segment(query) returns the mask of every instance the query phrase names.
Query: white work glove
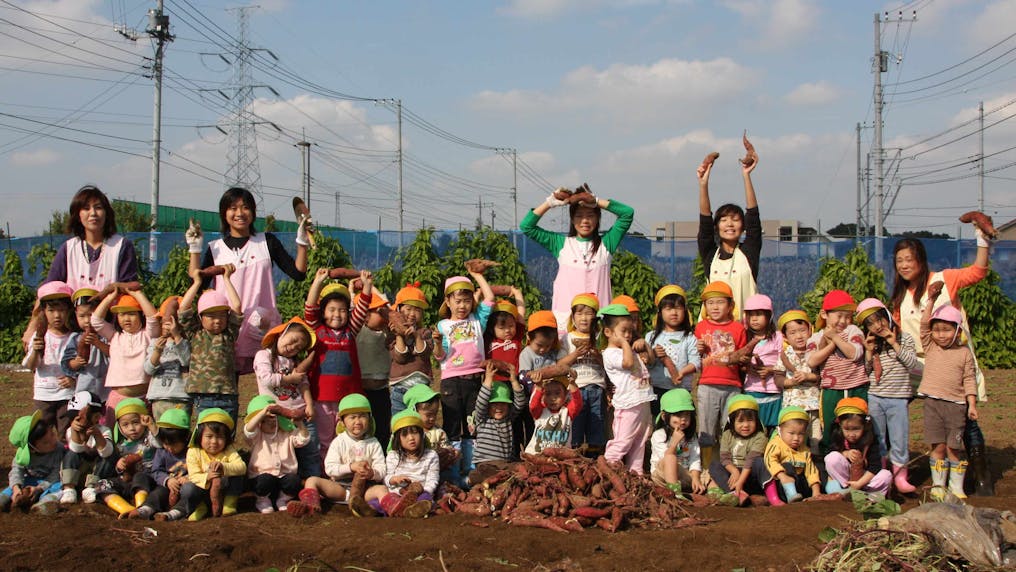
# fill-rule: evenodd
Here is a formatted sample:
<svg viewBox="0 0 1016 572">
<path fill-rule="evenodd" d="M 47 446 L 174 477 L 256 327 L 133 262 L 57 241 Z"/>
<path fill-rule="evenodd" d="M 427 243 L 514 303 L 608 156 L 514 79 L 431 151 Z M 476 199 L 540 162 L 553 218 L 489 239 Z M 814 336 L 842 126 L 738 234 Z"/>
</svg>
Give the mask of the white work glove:
<svg viewBox="0 0 1016 572">
<path fill-rule="evenodd" d="M 988 248 L 992 245 L 992 240 L 983 233 L 979 226 L 974 225 L 973 224 L 977 243 L 977 246 L 980 247 Z"/>
<path fill-rule="evenodd" d="M 559 188 L 549 195 L 545 202 L 546 205 L 550 208 L 558 207 L 563 206 L 567 204 L 567 200 L 562 200 L 555 197 L 555 193 L 564 190 L 568 190 L 563 188 Z"/>
<path fill-rule="evenodd" d="M 296 239 L 296 244 L 299 246 L 309 246 L 309 236 L 307 226 L 311 223 L 311 219 L 308 217 L 301 220 L 297 230 Z"/>
<path fill-rule="evenodd" d="M 188 252 L 192 254 L 200 254 L 203 249 L 203 234 L 200 225 L 196 220 L 192 219 L 187 231 L 185 233 L 185 241 L 188 247 Z"/>
</svg>

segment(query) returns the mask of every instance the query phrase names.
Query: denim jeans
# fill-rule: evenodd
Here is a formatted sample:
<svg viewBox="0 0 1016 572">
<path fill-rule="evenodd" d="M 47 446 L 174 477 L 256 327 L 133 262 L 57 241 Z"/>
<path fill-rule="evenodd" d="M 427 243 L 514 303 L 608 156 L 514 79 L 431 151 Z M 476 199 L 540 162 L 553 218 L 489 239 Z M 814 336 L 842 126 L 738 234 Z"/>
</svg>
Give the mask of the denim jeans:
<svg viewBox="0 0 1016 572">
<path fill-rule="evenodd" d="M 191 394 L 192 400 L 192 415 L 197 416 L 203 410 L 217 407 L 226 411 L 238 426 L 243 423 L 238 420 L 239 410 L 239 396 L 235 394 L 217 394 L 195 393 Z"/>
<path fill-rule="evenodd" d="M 908 400 L 904 398 L 892 398 L 882 397 L 869 393 L 868 397 L 869 413 L 872 420 L 876 440 L 879 445 L 882 457 L 886 458 L 888 440 L 888 457 L 893 465 L 906 465 L 909 461 L 909 421 Z"/>
<path fill-rule="evenodd" d="M 314 476 L 318 477 L 322 476 L 322 459 L 320 453 L 320 444 L 316 425 L 316 421 L 304 421 L 309 435 L 309 442 L 303 447 L 299 447 L 295 449 L 295 454 L 298 464 L 298 473 L 301 479 L 303 479 Z"/>
<path fill-rule="evenodd" d="M 429 385 L 431 383 L 429 379 L 422 375 L 413 374 L 404 379 L 389 386 L 391 407 L 391 414 L 393 416 L 406 408 L 403 400 L 406 392 L 416 385 L 425 384 Z"/>
<path fill-rule="evenodd" d="M 587 385 L 581 389 L 583 407 L 573 420 L 572 427 L 572 447 L 580 447 L 586 441 L 590 446 L 602 449 L 606 444 L 604 412 L 605 408 L 604 388 L 594 385 Z"/>
</svg>

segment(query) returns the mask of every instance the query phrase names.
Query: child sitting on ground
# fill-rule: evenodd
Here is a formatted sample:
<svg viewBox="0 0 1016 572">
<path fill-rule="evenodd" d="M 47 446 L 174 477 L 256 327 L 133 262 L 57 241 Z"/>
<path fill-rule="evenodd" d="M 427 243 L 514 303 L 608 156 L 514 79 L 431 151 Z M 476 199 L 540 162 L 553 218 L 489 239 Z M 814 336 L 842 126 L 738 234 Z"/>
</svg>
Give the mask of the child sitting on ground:
<svg viewBox="0 0 1016 572">
<path fill-rule="evenodd" d="M 550 378 L 534 384 L 534 389 L 529 405 L 531 414 L 535 422 L 534 432 L 525 450 L 528 454 L 537 454 L 548 448 L 571 448 L 571 429 L 573 420 L 582 409 L 582 400 L 581 391 L 575 383 L 575 373 L 570 369 L 568 374 Z"/>
<path fill-rule="evenodd" d="M 868 416 L 868 404 L 861 398 L 844 398 L 839 401 L 835 409 L 836 418 L 831 435 L 831 443 L 832 451 L 825 456 L 825 465 L 829 478 L 825 487 L 827 493 L 846 493 L 853 489 L 887 495 L 892 479 L 892 473 L 884 468 L 884 459 L 875 441 L 871 420 Z"/>
<path fill-rule="evenodd" d="M 325 473 L 327 477 L 309 477 L 299 495 L 299 500 L 290 502 L 288 509 L 291 515 L 297 517 L 321 511 L 321 496 L 333 502 L 348 503 L 351 513 L 358 517 L 372 516 L 377 512 L 368 502 L 378 499 L 388 491 L 382 486 L 370 486 L 370 482 L 379 483 L 385 476 L 385 459 L 382 446 L 374 436 L 375 424 L 369 400 L 362 394 L 354 393 L 343 398 L 338 409 L 339 422 L 336 428 L 336 436 L 330 445 L 325 460 Z"/>
<path fill-rule="evenodd" d="M 292 420 L 279 414 L 281 410 L 273 397 L 258 394 L 248 403 L 243 434 L 250 442 L 250 458 L 247 465 L 247 476 L 253 483 L 253 488 L 256 495 L 255 508 L 261 513 L 271 513 L 277 508 L 281 511 L 287 510 L 287 503 L 301 490 L 296 451 L 309 443 L 309 434 L 301 418 Z"/>
<path fill-rule="evenodd" d="M 766 434 L 759 420 L 759 406 L 755 399 L 748 395 L 737 395 L 729 399 L 727 408 L 728 420 L 720 439 L 719 459 L 714 459 L 708 469 L 715 486 L 727 493 L 734 493 L 740 506 L 746 504 L 752 494 L 762 494 L 762 490 L 758 483 L 758 475 L 754 473 L 756 459 L 760 458 L 764 453 L 767 442 Z"/>
<path fill-rule="evenodd" d="M 162 447 L 156 436 L 158 429 L 144 402 L 137 398 L 125 398 L 118 403 L 115 409 L 116 424 L 113 429 L 113 436 L 118 456 L 115 467 L 118 478 L 99 481 L 96 487 L 96 492 L 103 502 L 122 517 L 126 516 L 130 511 L 143 505 L 149 493 L 154 487 L 154 482 L 150 474 L 151 465 L 155 455 Z M 89 498 L 85 497 L 84 502 L 92 502 Z"/>
<path fill-rule="evenodd" d="M 469 474 L 468 481 L 469 485 L 475 485 L 499 470 L 506 468 L 517 455 L 512 451 L 513 437 L 512 423 L 526 405 L 525 391 L 519 381 L 515 367 L 509 364 L 507 373 L 511 381 L 511 389 L 503 382 L 495 381 L 497 369 L 492 361 L 487 363 L 484 379 L 477 398 L 474 416 L 476 426 L 475 469 Z"/>
<path fill-rule="evenodd" d="M 434 493 L 438 485 L 439 471 L 439 460 L 435 451 L 429 447 L 423 432 L 422 419 L 414 412 L 407 409 L 394 416 L 391 423 L 392 441 L 386 460 L 386 474 L 384 481 L 388 491 L 382 498 L 371 502 L 382 513 L 391 517 L 421 518 L 427 515 L 432 507 Z"/>
<path fill-rule="evenodd" d="M 420 384 L 412 387 L 404 394 L 404 409 L 416 411 L 422 420 L 426 439 L 432 448 L 437 452 L 440 462 L 441 482 L 449 482 L 457 486 L 464 485 L 459 469 L 459 463 L 460 453 L 452 445 L 443 428 L 437 425 L 437 417 L 441 407 L 440 394 L 434 391 L 427 385 Z"/>
<path fill-rule="evenodd" d="M 651 474 L 654 482 L 667 487 L 678 495 L 685 491 L 700 495 L 708 490 L 702 480 L 702 468 L 699 444 L 696 435 L 696 418 L 694 406 L 690 393 L 682 388 L 675 388 L 666 392 L 661 399 L 661 411 L 656 422 L 657 428 L 651 436 Z"/>
<path fill-rule="evenodd" d="M 797 502 L 808 496 L 816 496 L 820 494 L 820 477 L 807 444 L 807 428 L 810 418 L 807 412 L 797 406 L 787 406 L 780 411 L 778 432 L 769 440 L 762 458 L 755 459 L 754 470 L 762 486 L 767 500 L 771 506 L 780 506 L 790 502 Z"/>
<path fill-rule="evenodd" d="M 7 512 L 11 507 L 30 508 L 36 512 L 46 513 L 55 512 L 61 487 L 60 470 L 65 450 L 59 440 L 55 425 L 43 420 L 41 412 L 37 410 L 31 415 L 18 418 L 13 425 L 9 434 L 9 440 L 16 449 L 8 479 L 9 483 L 7 488 L 0 492 L 0 512 Z"/>
<path fill-rule="evenodd" d="M 151 475 L 155 485 L 142 506 L 130 512 L 127 518 L 150 520 L 156 513 L 169 511 L 179 503 L 182 486 L 188 482 L 186 459 L 190 420 L 188 411 L 181 409 L 168 409 L 159 417 L 157 424 L 159 431 L 158 435 L 162 448 L 156 452 L 152 462 Z"/>
<path fill-rule="evenodd" d="M 87 391 L 76 392 L 68 405 L 68 409 L 65 414 L 71 421 L 65 435 L 68 451 L 65 453 L 61 467 L 61 480 L 64 487 L 60 497 L 61 504 L 72 504 L 78 501 L 76 490 L 80 482 L 81 474 L 85 473 L 83 496 L 88 496 L 90 503 L 95 501 L 95 486 L 100 479 L 108 479 L 115 475 L 115 449 L 111 430 L 101 424 L 103 413 L 103 405 L 97 396 Z"/>
</svg>

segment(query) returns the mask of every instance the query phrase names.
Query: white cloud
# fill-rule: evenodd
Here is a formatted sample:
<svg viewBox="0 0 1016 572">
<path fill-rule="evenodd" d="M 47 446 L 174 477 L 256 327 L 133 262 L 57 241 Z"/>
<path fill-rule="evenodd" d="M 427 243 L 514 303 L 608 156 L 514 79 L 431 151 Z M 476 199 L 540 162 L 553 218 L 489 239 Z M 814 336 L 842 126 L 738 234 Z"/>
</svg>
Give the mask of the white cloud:
<svg viewBox="0 0 1016 572">
<path fill-rule="evenodd" d="M 74 67 L 76 73 L 92 73 L 92 69 L 96 67 L 120 69 L 126 71 L 140 64 L 142 55 L 146 55 L 151 49 L 147 42 L 131 42 L 113 36 L 111 30 L 113 24 L 100 14 L 107 11 L 101 0 L 42 0 L 22 4 L 19 9 L 4 10 L 4 18 L 10 21 L 8 34 L 0 36 L 0 52 L 9 57 L 20 57 L 41 60 L 31 64 L 33 71 L 48 71 L 67 70 L 63 66 Z M 73 27 L 82 37 L 68 33 L 67 27 Z"/>
<path fill-rule="evenodd" d="M 1016 21 L 1016 0 L 997 0 L 986 5 L 983 10 L 968 24 L 966 36 L 973 46 L 985 46 L 988 42 L 992 43 L 1005 37 L 1012 33 L 1013 22 Z"/>
<path fill-rule="evenodd" d="M 816 82 L 800 84 L 784 96 L 784 100 L 791 105 L 820 105 L 829 103 L 839 98 L 840 94 L 838 89 L 830 83 L 824 80 Z"/>
<path fill-rule="evenodd" d="M 54 150 L 48 149 L 41 149 L 33 151 L 17 152 L 11 154 L 8 160 L 13 166 L 20 167 L 39 167 L 53 164 L 60 160 L 62 156 Z"/>
<path fill-rule="evenodd" d="M 817 27 L 820 11 L 818 4 L 813 0 L 726 0 L 722 3 L 729 9 L 739 14 L 746 25 L 757 30 L 758 38 L 751 40 L 752 45 L 765 49 L 781 49 L 798 43 L 812 33 Z"/>
<path fill-rule="evenodd" d="M 721 57 L 709 61 L 666 58 L 648 65 L 614 64 L 602 69 L 586 66 L 574 70 L 565 75 L 555 89 L 548 91 L 514 90 L 505 92 L 483 91 L 473 97 L 472 104 L 476 109 L 523 114 L 586 113 L 591 110 L 605 112 L 607 116 L 626 122 L 637 122 L 681 115 L 686 116 L 736 98 L 754 82 L 757 74 L 729 58 Z"/>
<path fill-rule="evenodd" d="M 496 12 L 520 19 L 546 20 L 555 18 L 567 13 L 582 10 L 594 10 L 604 8 L 620 9 L 637 6 L 664 4 L 684 4 L 688 0 L 507 0 L 504 5 L 499 7 Z"/>
</svg>

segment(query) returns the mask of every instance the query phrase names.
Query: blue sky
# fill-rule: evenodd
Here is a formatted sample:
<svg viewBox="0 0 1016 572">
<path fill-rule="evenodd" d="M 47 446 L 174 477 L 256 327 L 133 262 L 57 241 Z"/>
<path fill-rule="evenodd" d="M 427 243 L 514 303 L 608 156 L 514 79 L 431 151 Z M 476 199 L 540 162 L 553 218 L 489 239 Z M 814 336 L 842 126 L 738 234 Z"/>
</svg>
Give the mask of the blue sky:
<svg viewBox="0 0 1016 572">
<path fill-rule="evenodd" d="M 264 198 L 259 209 L 290 219 L 289 200 L 299 186 L 299 155 L 293 143 L 303 130 L 314 144 L 312 206 L 319 221 L 333 223 L 337 190 L 344 227 L 396 229 L 395 115 L 389 105 L 333 98 L 308 90 L 302 79 L 330 91 L 367 98 L 401 98 L 407 111 L 452 134 L 483 146 L 516 148 L 529 171 L 519 172 L 519 216 L 546 196 L 550 185 L 572 187 L 586 181 L 600 195 L 618 198 L 636 207 L 636 230 L 652 234 L 657 221 L 693 219 L 697 213 L 696 166 L 710 150 L 722 152 L 712 180 L 714 204 L 744 201 L 737 164 L 742 130 L 747 129 L 762 158 L 754 176 L 763 218 L 796 219 L 825 228 L 855 218 L 855 123 L 871 121 L 873 13 L 904 7 L 908 22 L 885 24 L 881 45 L 892 54 L 886 89 L 885 143 L 903 149 L 891 179 L 904 181 L 887 225 L 891 230 L 926 229 L 955 234 L 955 215 L 976 206 L 978 183 L 968 159 L 979 152 L 970 121 L 982 99 L 988 114 L 985 134 L 986 208 L 1000 222 L 1016 217 L 1012 140 L 1016 89 L 1016 36 L 1016 1 L 815 2 L 807 0 L 504 0 L 488 2 L 333 2 L 269 0 L 250 16 L 251 43 L 280 57 L 277 68 L 262 62 L 252 70 L 254 81 L 277 90 L 257 89 L 254 114 L 283 128 L 257 127 Z M 2 0 L 0 6 L 0 122 L 0 156 L 6 180 L 0 194 L 6 221 L 16 235 L 38 234 L 54 209 L 65 209 L 74 190 L 84 183 L 95 183 L 112 197 L 150 200 L 150 159 L 95 147 L 99 145 L 142 156 L 150 152 L 152 89 L 140 66 L 152 50 L 147 39 L 131 43 L 113 32 L 116 21 L 141 29 L 153 0 Z M 165 0 L 176 40 L 167 48 L 161 203 L 214 210 L 226 170 L 226 137 L 209 126 L 229 121 L 219 89 L 228 90 L 231 70 L 212 53 L 224 51 L 235 32 L 234 2 Z M 474 225 L 479 197 L 487 223 L 493 208 L 497 229 L 512 226 L 512 166 L 494 151 L 451 143 L 407 121 L 404 125 L 406 229 L 425 223 L 443 228 Z M 863 130 L 862 152 L 868 152 L 873 130 Z M 80 143 L 32 134 L 39 130 Z"/>
</svg>

